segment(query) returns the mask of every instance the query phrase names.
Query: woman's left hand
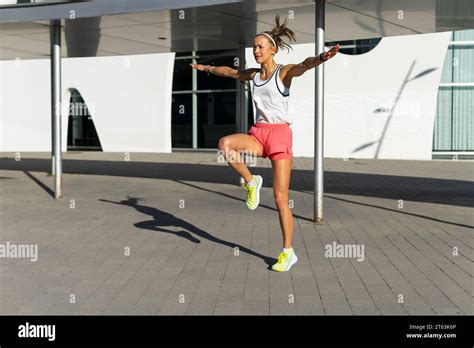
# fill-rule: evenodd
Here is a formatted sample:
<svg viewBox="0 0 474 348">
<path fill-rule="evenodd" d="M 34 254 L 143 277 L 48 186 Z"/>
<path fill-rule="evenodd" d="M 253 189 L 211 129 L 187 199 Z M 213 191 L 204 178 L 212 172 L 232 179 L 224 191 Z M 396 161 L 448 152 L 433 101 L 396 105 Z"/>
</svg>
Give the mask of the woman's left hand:
<svg viewBox="0 0 474 348">
<path fill-rule="evenodd" d="M 339 44 L 335 44 L 337 45 L 335 46 L 328 51 L 323 54 L 323 59 L 326 60 L 327 60 L 334 57 L 337 53 L 339 50 L 340 46 Z"/>
</svg>

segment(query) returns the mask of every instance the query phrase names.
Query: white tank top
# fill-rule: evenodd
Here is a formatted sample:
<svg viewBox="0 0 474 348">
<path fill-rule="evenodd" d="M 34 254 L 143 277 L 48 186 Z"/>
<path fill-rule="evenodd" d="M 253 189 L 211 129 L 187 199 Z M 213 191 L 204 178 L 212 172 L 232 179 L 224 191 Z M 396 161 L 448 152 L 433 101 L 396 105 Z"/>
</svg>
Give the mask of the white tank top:
<svg viewBox="0 0 474 348">
<path fill-rule="evenodd" d="M 288 117 L 288 109 L 289 89 L 284 85 L 279 76 L 279 74 L 282 64 L 278 64 L 271 77 L 266 80 L 260 80 L 260 72 L 255 73 L 253 80 L 253 99 L 256 113 L 255 118 L 255 123 L 262 123 L 279 124 L 283 123 L 292 124 Z"/>
</svg>

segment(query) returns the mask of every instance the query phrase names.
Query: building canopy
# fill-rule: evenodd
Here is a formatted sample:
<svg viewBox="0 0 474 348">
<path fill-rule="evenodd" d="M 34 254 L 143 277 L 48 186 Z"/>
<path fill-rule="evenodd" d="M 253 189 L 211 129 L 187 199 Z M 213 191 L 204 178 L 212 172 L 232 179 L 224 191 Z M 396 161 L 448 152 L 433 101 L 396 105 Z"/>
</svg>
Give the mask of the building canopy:
<svg viewBox="0 0 474 348">
<path fill-rule="evenodd" d="M 211 50 L 237 48 L 242 43 L 248 47 L 252 47 L 254 34 L 264 30 L 270 30 L 274 23 L 275 15 L 288 16 L 290 26 L 296 33 L 297 43 L 315 43 L 315 5 L 313 0 L 282 1 L 274 0 L 253 0 L 249 1 L 221 0 L 153 0 L 37 1 L 23 1 L 19 5 L 16 1 L 0 0 L 0 60 L 48 58 L 50 54 L 50 30 L 51 20 L 60 19 L 62 30 L 62 57 L 83 57 Z M 327 0 L 326 5 L 326 42 L 449 31 L 474 28 L 474 0 L 403 0 L 393 1 L 371 0 Z"/>
</svg>

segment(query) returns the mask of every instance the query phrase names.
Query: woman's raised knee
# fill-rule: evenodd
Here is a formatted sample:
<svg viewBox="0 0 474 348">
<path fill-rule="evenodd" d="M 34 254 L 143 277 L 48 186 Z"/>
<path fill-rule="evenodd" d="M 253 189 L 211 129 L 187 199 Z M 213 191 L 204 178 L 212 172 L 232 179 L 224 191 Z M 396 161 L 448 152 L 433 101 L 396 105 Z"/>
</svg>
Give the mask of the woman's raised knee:
<svg viewBox="0 0 474 348">
<path fill-rule="evenodd" d="M 225 137 L 220 138 L 218 144 L 218 148 L 223 151 L 227 151 L 232 150 L 231 145 L 231 141 L 227 136 L 223 136 Z"/>
</svg>

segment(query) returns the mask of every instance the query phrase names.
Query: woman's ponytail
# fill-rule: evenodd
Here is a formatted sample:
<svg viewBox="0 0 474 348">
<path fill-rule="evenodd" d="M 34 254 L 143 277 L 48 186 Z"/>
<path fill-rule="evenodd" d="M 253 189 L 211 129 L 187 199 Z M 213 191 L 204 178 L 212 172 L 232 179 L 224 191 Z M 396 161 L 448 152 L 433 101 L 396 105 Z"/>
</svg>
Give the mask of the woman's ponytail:
<svg viewBox="0 0 474 348">
<path fill-rule="evenodd" d="M 284 41 L 283 37 L 287 38 L 289 42 L 296 42 L 295 38 L 295 34 L 292 30 L 287 27 L 287 17 L 281 25 L 280 22 L 280 16 L 276 15 L 275 19 L 276 25 L 271 31 L 264 31 L 272 37 L 276 44 L 277 50 L 282 49 L 286 49 L 288 52 L 291 47 L 290 44 Z"/>
</svg>

